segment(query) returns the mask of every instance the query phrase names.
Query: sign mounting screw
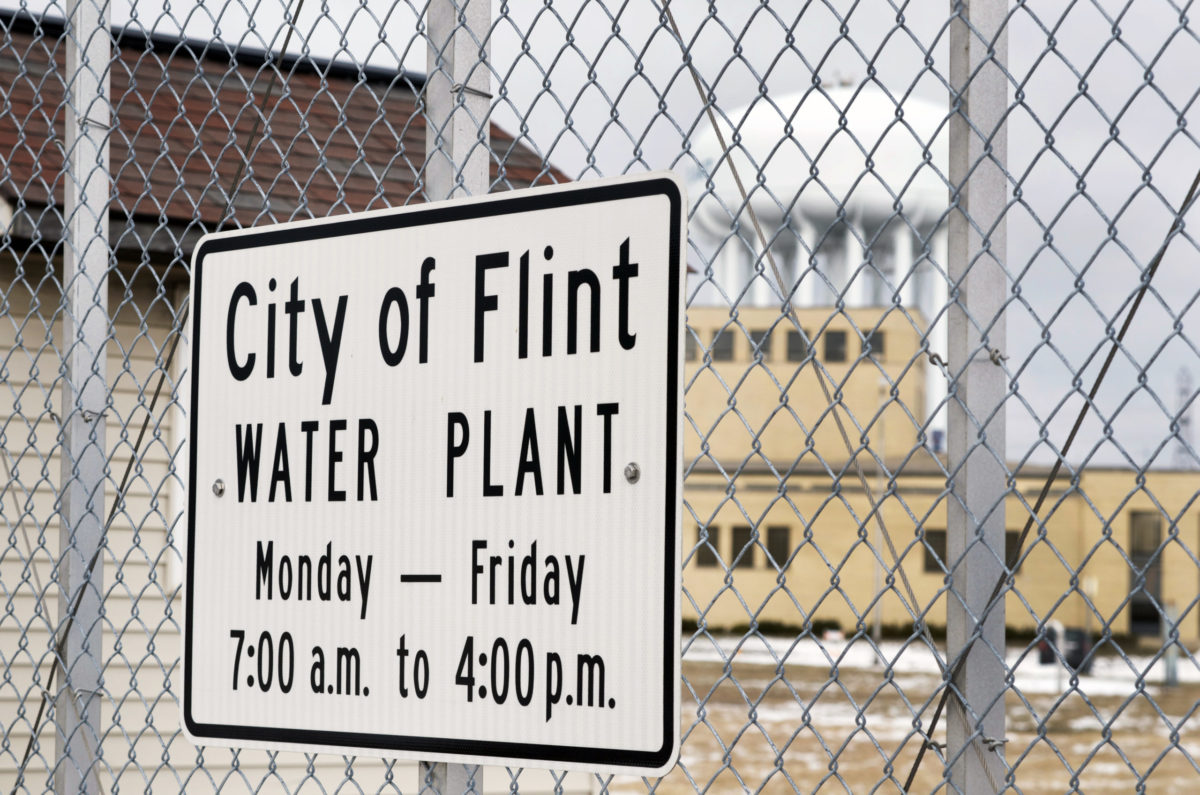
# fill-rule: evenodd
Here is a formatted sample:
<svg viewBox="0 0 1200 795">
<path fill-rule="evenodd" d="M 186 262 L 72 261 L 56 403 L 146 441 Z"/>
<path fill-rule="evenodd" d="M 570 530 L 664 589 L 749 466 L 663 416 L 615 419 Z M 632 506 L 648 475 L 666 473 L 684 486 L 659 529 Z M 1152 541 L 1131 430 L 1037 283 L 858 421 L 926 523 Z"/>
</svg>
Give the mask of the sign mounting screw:
<svg viewBox="0 0 1200 795">
<path fill-rule="evenodd" d="M 219 498 L 223 496 L 225 492 L 225 482 L 219 478 L 212 484 L 212 490 L 215 496 Z"/>
<path fill-rule="evenodd" d="M 638 482 L 641 475 L 641 471 L 639 466 L 636 462 L 632 462 L 627 464 L 624 470 L 624 475 L 626 479 L 630 484 L 634 484 Z"/>
</svg>

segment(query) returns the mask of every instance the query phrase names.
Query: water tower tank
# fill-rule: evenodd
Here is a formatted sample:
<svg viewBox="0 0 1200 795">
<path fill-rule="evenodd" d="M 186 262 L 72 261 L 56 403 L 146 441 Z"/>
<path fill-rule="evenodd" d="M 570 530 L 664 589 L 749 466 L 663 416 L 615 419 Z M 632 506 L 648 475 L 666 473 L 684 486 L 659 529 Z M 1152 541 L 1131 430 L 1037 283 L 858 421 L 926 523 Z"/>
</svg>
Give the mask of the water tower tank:
<svg viewBox="0 0 1200 795">
<path fill-rule="evenodd" d="M 764 269 L 761 247 L 729 165 L 735 165 L 795 303 L 802 305 L 833 305 L 840 299 L 852 306 L 893 304 L 893 297 L 910 306 L 930 309 L 937 295 L 931 280 L 908 275 L 939 252 L 941 223 L 947 204 L 947 108 L 921 98 L 892 96 L 871 85 L 807 91 L 778 97 L 767 96 L 725 114 L 721 131 L 730 153 L 725 152 L 711 126 L 695 138 L 693 151 L 700 163 L 688 186 L 693 201 L 700 201 L 691 223 L 698 247 L 713 259 L 715 276 L 727 294 L 737 294 L 749 284 L 744 300 L 752 303 L 779 304 L 779 290 L 755 273 Z"/>
<path fill-rule="evenodd" d="M 785 301 L 798 308 L 830 307 L 825 319 L 839 307 L 888 311 L 902 306 L 912 320 L 916 349 L 946 354 L 946 245 L 948 112 L 945 105 L 911 96 L 890 96 L 879 87 L 856 85 L 759 98 L 751 104 L 728 112 L 720 122 L 725 148 L 711 126 L 695 137 L 693 151 L 699 163 L 689 181 L 689 196 L 696 206 L 690 225 L 691 244 L 705 257 L 691 294 L 691 305 L 783 307 Z M 926 409 L 909 406 L 918 416 L 930 412 L 926 428 L 933 439 L 944 429 L 946 387 L 944 375 L 933 365 L 924 368 Z M 735 166 L 776 266 L 771 268 L 730 166 Z M 859 312 L 860 334 L 870 334 L 871 312 Z"/>
</svg>

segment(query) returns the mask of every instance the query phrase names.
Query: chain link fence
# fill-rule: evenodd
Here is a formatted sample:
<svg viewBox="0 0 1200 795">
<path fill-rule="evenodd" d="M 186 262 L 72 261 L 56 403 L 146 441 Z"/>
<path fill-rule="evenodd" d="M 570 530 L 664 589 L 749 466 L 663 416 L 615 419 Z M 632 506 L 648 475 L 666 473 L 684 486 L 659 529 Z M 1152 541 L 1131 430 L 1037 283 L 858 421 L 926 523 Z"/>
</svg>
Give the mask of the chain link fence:
<svg viewBox="0 0 1200 795">
<path fill-rule="evenodd" d="M 1200 393 L 1195 242 L 1187 225 L 1200 168 L 1193 73 L 1200 46 L 1187 6 L 1169 0 L 909 3 L 887 0 L 740 3 L 454 2 L 82 3 L 0 10 L 0 380 L 0 447 L 5 485 L 0 495 L 0 782 L 6 791 L 567 792 L 1184 792 L 1195 786 L 1200 752 L 1200 512 L 1191 407 Z M 418 765 L 375 759 L 192 747 L 179 729 L 181 552 L 185 530 L 188 263 L 202 233 L 655 169 L 673 169 L 688 181 L 690 209 L 685 429 L 682 716 L 680 764 L 663 779 Z"/>
</svg>

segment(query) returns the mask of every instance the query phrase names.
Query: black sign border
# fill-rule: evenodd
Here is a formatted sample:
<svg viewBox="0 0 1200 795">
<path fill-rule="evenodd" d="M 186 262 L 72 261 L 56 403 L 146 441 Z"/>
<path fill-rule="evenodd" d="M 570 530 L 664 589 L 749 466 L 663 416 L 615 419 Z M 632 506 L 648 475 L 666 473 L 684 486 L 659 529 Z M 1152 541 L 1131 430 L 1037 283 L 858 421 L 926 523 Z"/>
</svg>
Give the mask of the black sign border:
<svg viewBox="0 0 1200 795">
<path fill-rule="evenodd" d="M 668 764 L 677 746 L 679 692 L 676 663 L 679 625 L 676 603 L 679 585 L 675 553 L 679 498 L 676 488 L 681 459 L 678 444 L 680 311 L 684 261 L 682 254 L 683 195 L 673 178 L 652 177 L 574 188 L 524 191 L 517 195 L 483 201 L 401 208 L 397 212 L 307 223 L 202 239 L 193 254 L 191 391 L 190 404 L 187 565 L 183 673 L 182 716 L 189 734 L 197 738 L 322 746 L 502 760 L 520 760 L 536 766 L 557 762 L 581 765 L 658 769 Z M 425 225 L 654 196 L 663 195 L 669 200 L 669 297 L 667 310 L 666 405 L 666 498 L 664 574 L 662 747 L 654 751 L 439 738 L 416 736 L 199 723 L 191 718 L 192 664 L 193 571 L 197 485 L 196 476 L 197 403 L 201 385 L 199 359 L 203 338 L 199 332 L 204 259 L 209 254 Z"/>
</svg>

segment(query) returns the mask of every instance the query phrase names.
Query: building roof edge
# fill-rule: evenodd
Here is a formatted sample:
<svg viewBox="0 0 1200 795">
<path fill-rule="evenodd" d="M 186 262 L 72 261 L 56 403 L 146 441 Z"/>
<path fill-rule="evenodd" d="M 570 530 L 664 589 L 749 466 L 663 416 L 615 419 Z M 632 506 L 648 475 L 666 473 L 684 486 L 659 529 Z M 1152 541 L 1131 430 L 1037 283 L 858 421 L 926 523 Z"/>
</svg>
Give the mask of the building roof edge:
<svg viewBox="0 0 1200 795">
<path fill-rule="evenodd" d="M 399 81 L 409 83 L 418 93 L 424 86 L 427 77 L 422 73 L 315 57 L 306 54 L 280 53 L 254 48 L 234 46 L 220 39 L 202 40 L 178 35 L 146 31 L 139 23 L 132 21 L 110 27 L 114 45 L 119 49 L 167 54 L 174 54 L 182 50 L 195 58 L 254 67 L 275 63 L 284 72 L 305 72 L 330 77 L 374 83 L 393 83 Z M 53 38 L 62 38 L 66 31 L 66 19 L 50 15 L 40 15 L 14 9 L 0 9 L 0 27 L 5 33 L 14 32 L 36 35 L 40 33 Z"/>
</svg>

